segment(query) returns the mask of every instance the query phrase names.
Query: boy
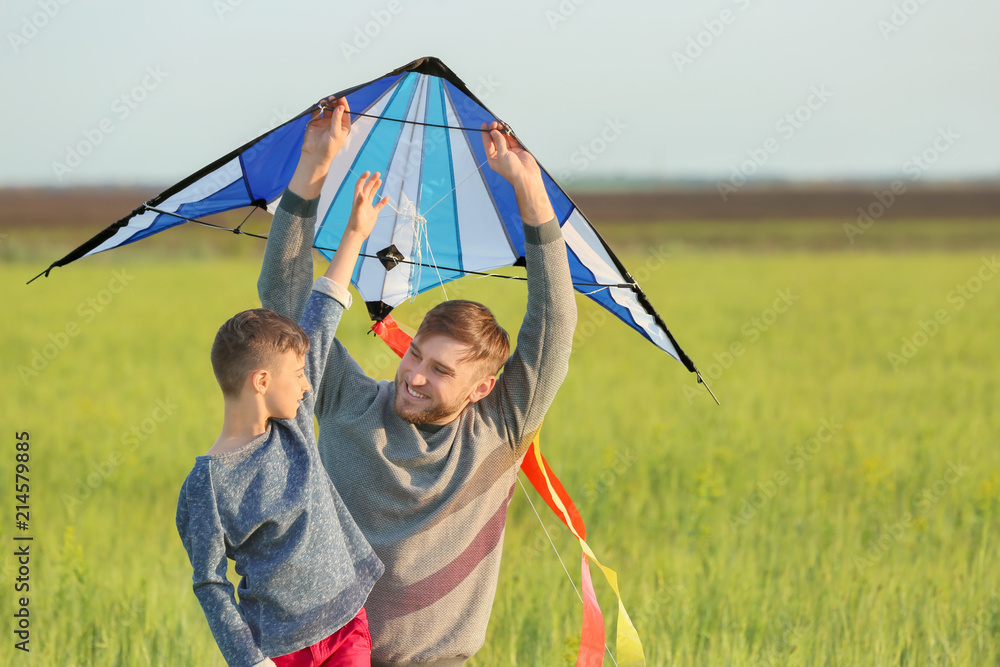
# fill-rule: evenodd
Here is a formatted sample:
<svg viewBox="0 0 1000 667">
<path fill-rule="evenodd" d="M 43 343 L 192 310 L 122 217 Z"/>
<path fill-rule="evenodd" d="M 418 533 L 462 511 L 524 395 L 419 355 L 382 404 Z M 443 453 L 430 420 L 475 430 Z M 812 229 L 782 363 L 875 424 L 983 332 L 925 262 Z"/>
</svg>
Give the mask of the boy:
<svg viewBox="0 0 1000 667">
<path fill-rule="evenodd" d="M 339 249 L 323 277 L 316 279 L 299 327 L 292 320 L 265 309 L 240 312 L 221 327 L 212 348 L 212 364 L 225 398 L 224 422 L 221 434 L 207 454 L 198 457 L 180 492 L 176 524 L 193 568 L 193 586 L 220 649 L 230 666 L 289 665 L 369 665 L 371 645 L 363 603 L 384 568 L 346 509 L 320 460 L 313 428 L 314 393 L 310 388 L 320 384 L 341 314 L 351 302 L 347 287 L 359 252 L 386 200 L 372 206 L 372 199 L 381 184 L 380 176 L 366 173 L 357 182 L 351 215 Z M 232 559 L 241 577 L 238 603 L 226 575 L 227 559 Z"/>
</svg>

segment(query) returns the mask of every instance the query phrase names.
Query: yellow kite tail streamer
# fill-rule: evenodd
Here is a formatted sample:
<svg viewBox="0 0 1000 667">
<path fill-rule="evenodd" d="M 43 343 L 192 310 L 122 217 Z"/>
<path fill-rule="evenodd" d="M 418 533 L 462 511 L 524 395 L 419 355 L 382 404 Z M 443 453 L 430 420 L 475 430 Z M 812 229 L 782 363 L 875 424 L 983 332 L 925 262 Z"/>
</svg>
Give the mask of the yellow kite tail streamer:
<svg viewBox="0 0 1000 667">
<path fill-rule="evenodd" d="M 645 667 L 645 660 L 641 642 L 623 603 L 618 586 L 618 576 L 616 572 L 602 564 L 587 543 L 577 532 L 567 510 L 552 485 L 542 463 L 540 444 L 540 433 L 534 440 L 534 455 L 554 501 L 562 513 L 566 524 L 579 542 L 584 553 L 600 567 L 612 588 L 618 600 L 619 608 L 616 639 L 617 653 L 617 664 L 621 667 L 626 665 L 638 667 Z"/>
</svg>

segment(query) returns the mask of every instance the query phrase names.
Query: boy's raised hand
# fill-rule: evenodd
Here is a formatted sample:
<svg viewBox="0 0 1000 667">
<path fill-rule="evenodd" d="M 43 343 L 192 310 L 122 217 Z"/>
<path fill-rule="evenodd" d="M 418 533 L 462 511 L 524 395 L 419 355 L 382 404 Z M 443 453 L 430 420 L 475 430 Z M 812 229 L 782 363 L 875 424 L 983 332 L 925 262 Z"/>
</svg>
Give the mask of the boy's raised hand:
<svg viewBox="0 0 1000 667">
<path fill-rule="evenodd" d="M 380 174 L 365 171 L 356 183 L 351 213 L 339 245 L 324 276 L 346 288 L 349 283 L 362 246 L 372 231 L 379 213 L 388 201 L 388 197 L 384 197 L 376 203 L 372 201 L 382 182 Z"/>
<path fill-rule="evenodd" d="M 382 182 L 379 171 L 372 174 L 366 170 L 358 180 L 355 187 L 353 204 L 349 220 L 345 231 L 345 235 L 349 233 L 359 234 L 362 239 L 367 239 L 373 229 L 379 213 L 387 205 L 388 197 L 384 197 L 376 203 L 372 202 L 374 197 L 381 186 Z"/>
</svg>

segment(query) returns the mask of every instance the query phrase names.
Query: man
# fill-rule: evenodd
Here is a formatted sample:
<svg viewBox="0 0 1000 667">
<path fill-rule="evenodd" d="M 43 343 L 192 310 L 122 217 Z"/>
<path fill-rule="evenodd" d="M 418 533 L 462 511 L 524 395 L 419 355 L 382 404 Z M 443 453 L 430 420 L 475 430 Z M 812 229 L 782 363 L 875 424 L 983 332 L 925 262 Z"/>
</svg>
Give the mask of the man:
<svg viewBox="0 0 1000 667">
<path fill-rule="evenodd" d="M 515 353 L 507 359 L 502 376 L 495 376 L 509 353 L 505 334 L 485 307 L 469 302 L 446 302 L 427 313 L 392 382 L 369 379 L 338 341 L 333 348 L 322 384 L 317 389 L 316 415 L 320 425 L 319 446 L 324 465 L 359 527 L 386 567 L 366 603 L 373 642 L 372 665 L 461 665 L 482 646 L 496 588 L 507 510 L 521 461 L 567 372 L 576 315 L 565 244 L 534 158 L 494 123 L 482 132 L 489 166 L 512 184 L 524 224 L 528 302 Z M 322 116 L 316 114 L 307 129 L 300 161 L 272 223 L 258 287 L 262 305 L 294 319 L 301 315 L 312 279 L 312 240 L 319 194 L 330 164 L 351 129 L 346 100 L 340 100 Z"/>
</svg>

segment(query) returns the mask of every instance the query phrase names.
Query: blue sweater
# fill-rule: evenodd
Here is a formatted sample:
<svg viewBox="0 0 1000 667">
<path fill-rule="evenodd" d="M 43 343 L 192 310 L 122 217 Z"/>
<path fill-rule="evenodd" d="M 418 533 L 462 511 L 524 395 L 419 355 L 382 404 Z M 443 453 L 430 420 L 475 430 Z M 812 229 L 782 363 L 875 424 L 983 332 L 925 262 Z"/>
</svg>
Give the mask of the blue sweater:
<svg viewBox="0 0 1000 667">
<path fill-rule="evenodd" d="M 359 611 L 384 568 L 352 518 L 324 468 L 317 449 L 313 419 L 316 391 L 307 392 L 294 420 L 270 419 L 265 433 L 236 450 L 216 455 L 199 455 L 180 492 L 175 522 L 193 568 L 193 587 L 222 654 L 230 666 L 247 666 L 312 645 L 347 624 Z M 346 289 L 323 277 L 317 280 L 300 322 L 312 342 L 304 362 L 310 386 L 319 387 L 341 315 L 350 298 Z M 235 561 L 235 570 L 241 577 L 237 601 L 227 575 L 227 558 Z"/>
</svg>

